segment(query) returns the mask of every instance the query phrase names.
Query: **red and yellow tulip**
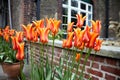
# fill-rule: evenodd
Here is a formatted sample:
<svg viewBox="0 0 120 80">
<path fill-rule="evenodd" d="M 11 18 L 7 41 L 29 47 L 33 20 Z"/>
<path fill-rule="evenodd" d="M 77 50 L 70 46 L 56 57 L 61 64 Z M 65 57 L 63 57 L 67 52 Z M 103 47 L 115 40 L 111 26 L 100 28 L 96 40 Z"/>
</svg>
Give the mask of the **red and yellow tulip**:
<svg viewBox="0 0 120 80">
<path fill-rule="evenodd" d="M 97 20 L 96 22 L 92 20 L 91 22 L 92 24 L 92 31 L 96 33 L 99 33 L 100 35 L 101 25 L 101 21 Z"/>
<path fill-rule="evenodd" d="M 47 43 L 48 41 L 48 37 L 49 29 L 47 28 L 40 28 L 38 29 L 38 33 L 40 36 L 40 41 L 43 43 Z"/>
<path fill-rule="evenodd" d="M 80 53 L 76 53 L 76 58 L 74 59 L 78 62 L 79 61 L 81 56 L 80 57 Z"/>
<path fill-rule="evenodd" d="M 99 51 L 102 44 L 103 40 L 96 39 L 94 49 L 95 51 Z"/>
<path fill-rule="evenodd" d="M 58 33 L 61 21 L 59 20 L 54 19 L 50 19 L 51 23 L 50 29 L 52 33 L 53 37 L 54 36 Z"/>
<path fill-rule="evenodd" d="M 28 41 L 29 40 L 33 40 L 34 38 L 34 27 L 33 29 L 32 24 L 28 24 L 27 26 L 23 25 L 22 25 L 24 32 L 24 34 Z"/>
<path fill-rule="evenodd" d="M 69 23 L 67 28 L 67 32 L 72 32 L 73 28 L 74 22 L 70 22 L 72 23 Z"/>
<path fill-rule="evenodd" d="M 76 26 L 80 28 L 82 27 L 86 18 L 86 16 L 82 17 L 82 14 L 78 14 L 76 15 L 77 19 L 77 23 Z"/>
<path fill-rule="evenodd" d="M 18 46 L 17 54 L 16 55 L 16 59 L 20 61 L 24 59 L 24 43 L 19 43 Z"/>
<path fill-rule="evenodd" d="M 62 46 L 65 48 L 71 48 L 72 46 L 73 35 L 74 33 L 73 32 L 69 32 L 66 40 L 63 40 L 63 42 Z"/>
</svg>

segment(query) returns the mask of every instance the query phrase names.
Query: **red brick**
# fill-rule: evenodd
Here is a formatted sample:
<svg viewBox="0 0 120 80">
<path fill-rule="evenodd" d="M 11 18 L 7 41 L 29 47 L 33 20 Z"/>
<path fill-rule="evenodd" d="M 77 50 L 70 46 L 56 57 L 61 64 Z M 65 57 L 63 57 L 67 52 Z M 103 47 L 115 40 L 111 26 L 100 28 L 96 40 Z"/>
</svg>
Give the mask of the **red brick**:
<svg viewBox="0 0 120 80">
<path fill-rule="evenodd" d="M 96 57 L 91 56 L 90 55 L 89 60 L 93 60 L 97 62 L 104 62 L 104 58 L 99 56 L 94 56 Z"/>
<path fill-rule="evenodd" d="M 99 80 L 99 78 L 95 77 L 92 76 L 92 80 Z"/>
<path fill-rule="evenodd" d="M 88 79 L 90 76 L 87 74 L 86 73 L 84 77 Z"/>
<path fill-rule="evenodd" d="M 114 65 L 116 66 L 117 64 L 117 60 L 108 58 L 106 58 L 106 60 L 107 64 Z"/>
<path fill-rule="evenodd" d="M 80 60 L 80 64 L 84 64 L 84 60 Z M 88 60 L 86 64 L 88 66 L 90 66 L 90 62 Z"/>
<path fill-rule="evenodd" d="M 106 74 L 105 75 L 105 79 L 108 80 L 115 80 L 115 76 L 110 75 Z"/>
<path fill-rule="evenodd" d="M 88 69 L 87 67 L 87 72 L 100 77 L 104 77 L 103 76 L 102 72 L 91 69 Z"/>
<path fill-rule="evenodd" d="M 95 68 L 99 69 L 99 64 L 98 63 L 94 63 L 93 62 L 92 67 Z"/>
<path fill-rule="evenodd" d="M 101 70 L 111 73 L 112 73 L 116 75 L 120 76 L 120 69 L 119 68 L 115 68 L 108 66 L 101 66 Z"/>
</svg>

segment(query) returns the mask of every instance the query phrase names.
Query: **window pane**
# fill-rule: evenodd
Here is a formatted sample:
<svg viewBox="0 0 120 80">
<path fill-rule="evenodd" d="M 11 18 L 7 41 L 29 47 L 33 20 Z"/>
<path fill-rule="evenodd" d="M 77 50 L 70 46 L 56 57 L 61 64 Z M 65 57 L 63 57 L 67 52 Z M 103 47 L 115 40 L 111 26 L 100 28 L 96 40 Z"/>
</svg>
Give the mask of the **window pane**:
<svg viewBox="0 0 120 80">
<path fill-rule="evenodd" d="M 63 30 L 67 31 L 67 25 L 63 25 Z"/>
<path fill-rule="evenodd" d="M 91 20 L 92 18 L 91 14 L 88 14 L 88 20 Z"/>
<path fill-rule="evenodd" d="M 88 21 L 88 26 L 91 26 L 91 21 Z"/>
<path fill-rule="evenodd" d="M 75 10 L 71 10 L 71 15 L 72 17 L 76 17 L 77 11 Z"/>
<path fill-rule="evenodd" d="M 68 9 L 66 8 L 64 8 L 62 9 L 63 13 L 62 11 L 63 15 L 67 15 L 68 13 Z"/>
<path fill-rule="evenodd" d="M 75 26 L 77 22 L 77 19 L 75 18 L 71 18 L 71 22 L 74 22 Z"/>
<path fill-rule="evenodd" d="M 62 24 L 63 22 L 63 24 L 67 24 L 67 17 L 65 16 L 63 16 Z"/>
<path fill-rule="evenodd" d="M 86 16 L 86 13 L 84 12 L 79 13 L 83 15 L 81 16 Z"/>
<path fill-rule="evenodd" d="M 78 2 L 75 0 L 71 0 L 71 6 L 78 7 Z"/>
<path fill-rule="evenodd" d="M 89 7 L 88 5 L 88 11 L 91 11 L 92 10 L 90 5 Z"/>
<path fill-rule="evenodd" d="M 86 5 L 82 3 L 81 4 L 81 9 L 86 10 Z"/>
<path fill-rule="evenodd" d="M 63 0 L 63 4 L 68 4 L 68 0 Z"/>
</svg>

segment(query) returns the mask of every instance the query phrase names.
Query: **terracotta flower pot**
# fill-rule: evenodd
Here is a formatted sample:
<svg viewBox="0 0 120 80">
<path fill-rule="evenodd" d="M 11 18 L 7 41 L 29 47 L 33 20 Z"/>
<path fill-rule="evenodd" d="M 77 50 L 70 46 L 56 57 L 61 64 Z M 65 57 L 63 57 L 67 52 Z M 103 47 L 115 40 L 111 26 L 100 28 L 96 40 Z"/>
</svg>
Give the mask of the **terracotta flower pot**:
<svg viewBox="0 0 120 80">
<path fill-rule="evenodd" d="M 16 78 L 20 77 L 20 62 L 16 62 L 18 63 L 11 63 L 13 64 L 7 63 L 2 63 L 3 72 L 6 74 L 7 74 L 8 78 L 11 79 L 18 79 Z M 23 69 L 24 63 L 22 61 L 21 65 L 21 69 Z"/>
</svg>

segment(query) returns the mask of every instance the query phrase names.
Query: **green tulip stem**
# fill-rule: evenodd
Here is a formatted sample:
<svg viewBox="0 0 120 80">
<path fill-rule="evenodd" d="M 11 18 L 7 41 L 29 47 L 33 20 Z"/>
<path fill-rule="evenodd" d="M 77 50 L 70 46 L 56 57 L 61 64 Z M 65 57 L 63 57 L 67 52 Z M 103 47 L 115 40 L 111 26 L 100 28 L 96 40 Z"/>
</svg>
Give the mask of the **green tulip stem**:
<svg viewBox="0 0 120 80">
<path fill-rule="evenodd" d="M 89 57 L 92 50 L 93 49 L 89 49 L 86 56 L 85 55 L 85 60 L 83 66 L 82 71 L 79 78 L 84 78 L 83 77 L 83 71 L 85 70 L 85 66 L 87 62 L 88 58 Z M 81 80 L 82 79 L 80 79 L 80 80 Z"/>
</svg>

